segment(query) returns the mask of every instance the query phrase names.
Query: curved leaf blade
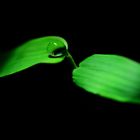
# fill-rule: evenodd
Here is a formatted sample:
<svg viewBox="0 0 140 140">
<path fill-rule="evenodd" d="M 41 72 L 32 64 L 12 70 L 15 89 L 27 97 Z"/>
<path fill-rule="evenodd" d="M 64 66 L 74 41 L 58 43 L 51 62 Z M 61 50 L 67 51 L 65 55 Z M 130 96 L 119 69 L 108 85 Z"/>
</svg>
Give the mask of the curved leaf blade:
<svg viewBox="0 0 140 140">
<path fill-rule="evenodd" d="M 31 40 L 25 43 L 9 52 L 0 52 L 0 77 L 1 77 L 18 72 L 34 65 L 40 63 L 58 63 L 64 60 L 64 55 L 57 57 L 49 57 L 51 53 L 57 49 L 62 48 L 68 49 L 68 47 L 67 43 L 63 38 L 55 36 L 46 36 L 48 37 L 44 37 Z"/>
</svg>

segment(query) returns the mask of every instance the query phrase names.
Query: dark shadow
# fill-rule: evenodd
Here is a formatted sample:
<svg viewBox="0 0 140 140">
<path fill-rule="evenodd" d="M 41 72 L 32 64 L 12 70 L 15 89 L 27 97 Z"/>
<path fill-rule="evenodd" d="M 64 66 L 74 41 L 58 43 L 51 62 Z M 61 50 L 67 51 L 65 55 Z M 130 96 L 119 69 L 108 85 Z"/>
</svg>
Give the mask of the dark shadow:
<svg viewBox="0 0 140 140">
<path fill-rule="evenodd" d="M 0 68 L 1 70 L 4 66 L 12 56 L 13 55 L 13 51 L 2 51 L 4 52 L 0 51 Z"/>
</svg>

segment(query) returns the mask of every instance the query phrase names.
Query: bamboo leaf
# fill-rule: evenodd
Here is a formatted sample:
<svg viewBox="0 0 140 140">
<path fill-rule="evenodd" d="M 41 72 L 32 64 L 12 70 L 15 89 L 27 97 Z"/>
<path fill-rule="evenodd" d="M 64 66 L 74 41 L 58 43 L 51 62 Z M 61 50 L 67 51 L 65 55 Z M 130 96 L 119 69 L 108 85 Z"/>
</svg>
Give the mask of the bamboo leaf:
<svg viewBox="0 0 140 140">
<path fill-rule="evenodd" d="M 83 61 L 80 64 L 79 68 L 75 69 L 73 72 L 73 81 L 80 87 L 91 93 L 111 99 L 122 102 L 139 103 L 140 103 L 140 64 L 123 56 L 113 55 L 96 54 L 87 58 Z"/>
<path fill-rule="evenodd" d="M 49 37 L 44 37 L 31 40 L 21 45 L 9 52 L 0 52 L 0 77 L 1 77 L 18 72 L 34 65 L 40 63 L 58 63 L 62 61 L 65 57 L 64 52 L 65 54 L 65 50 L 69 48 L 68 47 L 67 43 L 63 38 L 55 36 L 47 36 Z"/>
</svg>

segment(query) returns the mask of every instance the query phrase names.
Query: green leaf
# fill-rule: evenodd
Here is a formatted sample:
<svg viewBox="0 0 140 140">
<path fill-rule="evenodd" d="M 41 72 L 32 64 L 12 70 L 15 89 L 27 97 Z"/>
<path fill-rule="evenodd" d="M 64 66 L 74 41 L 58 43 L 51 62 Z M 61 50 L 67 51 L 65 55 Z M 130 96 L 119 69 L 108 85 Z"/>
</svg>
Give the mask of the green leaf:
<svg viewBox="0 0 140 140">
<path fill-rule="evenodd" d="M 0 77 L 1 77 L 18 72 L 34 65 L 40 63 L 58 63 L 64 60 L 65 56 L 65 50 L 69 49 L 68 48 L 67 42 L 62 38 L 61 37 L 53 36 L 47 36 L 49 37 L 44 37 L 31 40 L 25 43 L 9 52 L 0 52 Z"/>
<path fill-rule="evenodd" d="M 140 103 L 140 64 L 123 56 L 113 55 L 96 54 L 89 57 L 80 63 L 80 64 L 79 68 L 75 69 L 73 72 L 73 80 L 76 84 L 77 85 L 82 88 L 89 92 L 111 99 L 122 102 L 135 103 Z"/>
</svg>

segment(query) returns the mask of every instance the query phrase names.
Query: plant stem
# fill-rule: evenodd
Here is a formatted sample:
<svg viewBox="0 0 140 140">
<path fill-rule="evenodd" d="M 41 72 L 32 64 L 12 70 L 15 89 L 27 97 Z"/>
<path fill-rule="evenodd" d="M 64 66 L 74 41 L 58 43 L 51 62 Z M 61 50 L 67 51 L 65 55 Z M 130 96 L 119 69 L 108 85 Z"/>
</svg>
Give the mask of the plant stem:
<svg viewBox="0 0 140 140">
<path fill-rule="evenodd" d="M 66 51 L 66 57 L 70 63 L 72 65 L 73 69 L 77 68 L 77 66 L 72 56 L 68 51 L 67 49 Z"/>
</svg>

